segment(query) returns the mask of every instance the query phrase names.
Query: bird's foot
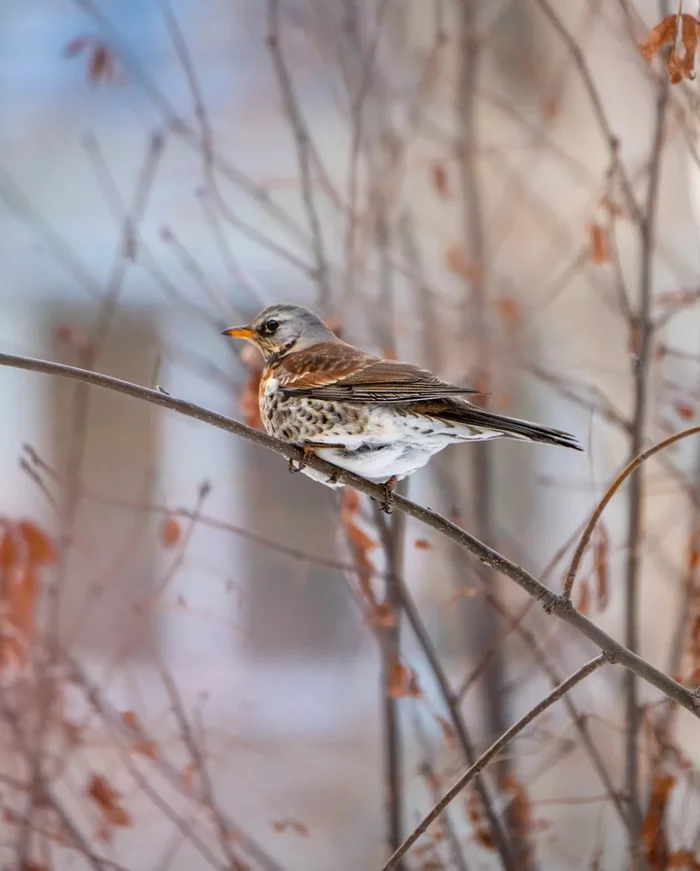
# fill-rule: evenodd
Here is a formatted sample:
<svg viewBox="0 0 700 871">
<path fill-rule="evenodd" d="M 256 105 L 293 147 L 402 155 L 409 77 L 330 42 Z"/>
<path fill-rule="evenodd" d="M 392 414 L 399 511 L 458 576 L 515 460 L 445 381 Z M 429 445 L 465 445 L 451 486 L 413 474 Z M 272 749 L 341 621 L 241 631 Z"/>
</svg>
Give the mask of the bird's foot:
<svg viewBox="0 0 700 871">
<path fill-rule="evenodd" d="M 385 482 L 383 486 L 384 490 L 383 500 L 378 500 L 380 510 L 387 514 L 392 514 L 394 509 L 393 500 L 393 494 L 399 479 L 398 476 L 394 475 Z"/>
<path fill-rule="evenodd" d="M 338 484 L 339 477 L 342 470 L 339 468 L 333 471 L 329 476 L 327 480 L 327 484 L 334 486 Z"/>
</svg>

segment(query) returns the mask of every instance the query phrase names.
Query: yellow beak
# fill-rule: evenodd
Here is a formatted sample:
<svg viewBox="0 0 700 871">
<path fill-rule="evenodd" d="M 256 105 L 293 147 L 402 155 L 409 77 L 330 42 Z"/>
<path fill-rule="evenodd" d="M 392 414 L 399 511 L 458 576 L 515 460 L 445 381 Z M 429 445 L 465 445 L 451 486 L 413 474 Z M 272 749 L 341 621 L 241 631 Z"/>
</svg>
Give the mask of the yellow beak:
<svg viewBox="0 0 700 871">
<path fill-rule="evenodd" d="M 233 327 L 222 332 L 223 335 L 241 339 L 252 339 L 257 336 L 256 331 L 246 326 L 241 327 Z"/>
</svg>

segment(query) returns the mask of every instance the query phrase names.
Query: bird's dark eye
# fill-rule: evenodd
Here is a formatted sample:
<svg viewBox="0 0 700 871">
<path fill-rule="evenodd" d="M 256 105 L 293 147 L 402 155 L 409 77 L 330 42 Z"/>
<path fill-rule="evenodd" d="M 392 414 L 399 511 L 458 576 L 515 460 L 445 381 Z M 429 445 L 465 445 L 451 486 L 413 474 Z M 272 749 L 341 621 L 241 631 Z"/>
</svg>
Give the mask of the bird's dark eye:
<svg viewBox="0 0 700 871">
<path fill-rule="evenodd" d="M 263 327 L 266 333 L 271 334 L 275 333 L 278 329 L 280 325 L 279 321 L 277 319 L 271 318 L 264 323 Z"/>
</svg>

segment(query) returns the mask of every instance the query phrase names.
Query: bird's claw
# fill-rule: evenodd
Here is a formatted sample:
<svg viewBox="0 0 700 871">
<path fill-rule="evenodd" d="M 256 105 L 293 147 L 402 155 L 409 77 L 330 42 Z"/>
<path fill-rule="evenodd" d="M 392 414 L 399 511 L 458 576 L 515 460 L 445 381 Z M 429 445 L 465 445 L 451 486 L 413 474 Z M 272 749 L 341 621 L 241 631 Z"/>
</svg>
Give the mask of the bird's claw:
<svg viewBox="0 0 700 871">
<path fill-rule="evenodd" d="M 392 476 L 383 486 L 384 492 L 382 500 L 379 500 L 379 509 L 387 514 L 392 514 L 394 509 L 393 496 L 394 491 L 398 482 L 398 476 Z"/>
<path fill-rule="evenodd" d="M 289 473 L 297 473 L 302 471 L 308 464 L 311 457 L 317 445 L 307 444 L 302 447 L 302 456 L 299 460 L 292 458 L 289 459 Z"/>
<path fill-rule="evenodd" d="M 339 479 L 341 470 L 339 469 L 332 472 L 327 479 L 327 483 L 332 485 L 336 485 Z"/>
</svg>

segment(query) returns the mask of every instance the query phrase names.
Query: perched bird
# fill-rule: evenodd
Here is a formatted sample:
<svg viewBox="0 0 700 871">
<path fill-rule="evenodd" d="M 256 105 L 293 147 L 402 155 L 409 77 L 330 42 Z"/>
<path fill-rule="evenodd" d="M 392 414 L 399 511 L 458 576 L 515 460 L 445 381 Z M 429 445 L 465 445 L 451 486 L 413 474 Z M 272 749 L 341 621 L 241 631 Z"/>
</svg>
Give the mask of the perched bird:
<svg viewBox="0 0 700 871">
<path fill-rule="evenodd" d="M 459 442 L 489 439 L 501 436 L 583 450 L 575 437 L 565 432 L 490 412 L 470 403 L 466 397 L 480 391 L 447 383 L 429 371 L 408 364 L 372 356 L 339 339 L 315 313 L 298 305 L 282 304 L 267 307 L 247 325 L 224 330 L 223 335 L 250 341 L 262 352 L 265 364 L 260 383 L 259 400 L 262 421 L 269 434 L 303 448 L 306 461 L 312 453 L 343 469 L 385 486 L 385 507 L 390 506 L 391 494 L 397 482 L 426 465 L 433 455 L 449 445 Z M 290 467 L 330 486 L 341 486 L 337 481 L 305 466 L 304 460 Z"/>
</svg>

